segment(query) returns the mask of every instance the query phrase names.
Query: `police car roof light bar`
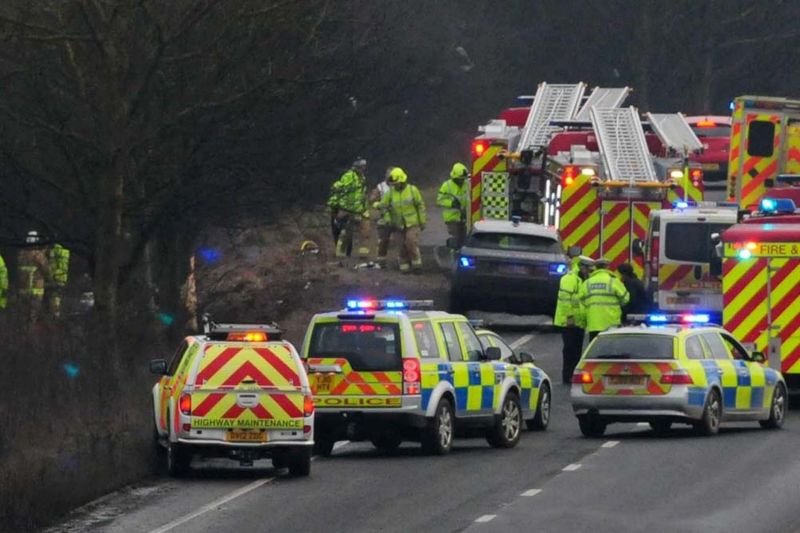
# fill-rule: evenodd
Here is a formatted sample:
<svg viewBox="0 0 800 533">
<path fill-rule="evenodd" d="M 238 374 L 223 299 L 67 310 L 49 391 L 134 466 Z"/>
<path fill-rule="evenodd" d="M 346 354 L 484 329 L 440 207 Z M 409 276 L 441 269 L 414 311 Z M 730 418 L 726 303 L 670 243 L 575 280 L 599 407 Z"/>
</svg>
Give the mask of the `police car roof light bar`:
<svg viewBox="0 0 800 533">
<path fill-rule="evenodd" d="M 434 300 L 412 300 L 390 299 L 372 300 L 374 299 L 347 299 L 345 308 L 349 311 L 362 311 L 391 310 L 395 311 L 408 310 L 432 309 L 434 304 Z"/>
<path fill-rule="evenodd" d="M 627 317 L 629 321 L 638 322 L 644 322 L 652 324 L 706 324 L 710 323 L 710 315 L 705 313 L 687 313 L 675 314 L 655 313 L 653 314 L 631 314 Z"/>
</svg>

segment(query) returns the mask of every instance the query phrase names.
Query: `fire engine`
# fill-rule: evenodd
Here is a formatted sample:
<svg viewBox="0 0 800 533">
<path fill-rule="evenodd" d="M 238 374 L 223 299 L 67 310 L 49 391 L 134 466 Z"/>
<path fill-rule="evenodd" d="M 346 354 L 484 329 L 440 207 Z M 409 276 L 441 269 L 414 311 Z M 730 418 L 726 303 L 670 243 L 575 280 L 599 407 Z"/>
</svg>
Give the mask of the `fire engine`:
<svg viewBox="0 0 800 533">
<path fill-rule="evenodd" d="M 702 171 L 699 166 L 689 167 L 687 154 L 703 147 L 681 114 L 647 114 L 644 126 L 635 107 L 620 108 L 631 88 L 594 88 L 587 98 L 585 83 L 557 85 L 540 83 L 523 127 L 513 126 L 503 119 L 493 120 L 480 128 L 481 134 L 472 143 L 471 222 L 484 218 L 507 219 L 514 215 L 527 220 L 558 227 L 564 246 L 580 246 L 585 255 L 608 257 L 613 268 L 624 262 L 631 261 L 640 276 L 643 270 L 642 258 L 631 253 L 634 239 L 644 239 L 650 210 L 669 206 L 676 200 L 701 201 L 703 196 Z M 504 114 L 508 118 L 519 116 L 509 110 Z"/>
<path fill-rule="evenodd" d="M 723 326 L 750 347 L 767 354 L 770 366 L 782 372 L 790 389 L 800 390 L 800 285 L 796 282 L 800 274 L 800 215 L 795 202 L 800 200 L 800 188 L 786 188 L 782 198 L 761 198 L 758 211 L 722 233 L 720 245 L 721 259 L 716 265 L 715 272 L 722 275 L 723 309 Z"/>
<path fill-rule="evenodd" d="M 733 110 L 728 172 L 728 197 L 737 202 L 742 209 L 754 208 L 768 190 L 778 185 L 796 183 L 800 177 L 800 99 L 758 96 L 741 96 L 734 99 L 732 104 Z M 770 191 L 770 197 L 776 196 Z"/>
</svg>

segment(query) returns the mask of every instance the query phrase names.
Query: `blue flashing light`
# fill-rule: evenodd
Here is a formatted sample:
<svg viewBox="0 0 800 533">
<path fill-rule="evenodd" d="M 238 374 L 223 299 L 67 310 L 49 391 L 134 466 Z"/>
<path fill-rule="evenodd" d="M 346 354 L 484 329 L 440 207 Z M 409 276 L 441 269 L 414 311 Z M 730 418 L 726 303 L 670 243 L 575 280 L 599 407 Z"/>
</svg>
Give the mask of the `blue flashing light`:
<svg viewBox="0 0 800 533">
<path fill-rule="evenodd" d="M 460 256 L 459 259 L 459 266 L 462 268 L 475 268 L 475 260 L 473 257 L 465 256 Z"/>
<path fill-rule="evenodd" d="M 348 299 L 346 302 L 346 307 L 348 311 L 362 312 L 379 310 L 398 311 L 408 310 L 409 306 L 409 302 L 404 300 L 392 299 L 383 300 L 363 299 Z"/>
<path fill-rule="evenodd" d="M 672 207 L 675 209 L 686 209 L 692 207 L 697 207 L 697 203 L 693 201 L 679 200 L 677 200 L 672 203 Z"/>
<path fill-rule="evenodd" d="M 746 248 L 742 248 L 737 251 L 737 257 L 740 259 L 744 260 L 749 259 L 752 257 L 752 251 Z"/>
<path fill-rule="evenodd" d="M 358 310 L 375 309 L 377 306 L 377 302 L 373 300 L 348 300 L 346 305 L 348 309 L 354 310 Z"/>
<path fill-rule="evenodd" d="M 735 109 L 735 103 L 732 99 L 729 103 L 729 109 L 730 111 L 734 111 Z"/>
<path fill-rule="evenodd" d="M 207 247 L 203 247 L 198 250 L 201 259 L 206 263 L 211 264 L 217 262 L 221 257 L 220 251 L 214 248 Z"/>
<path fill-rule="evenodd" d="M 774 212 L 777 207 L 777 203 L 774 199 L 768 198 L 763 198 L 760 203 L 760 210 L 763 212 Z"/>
<path fill-rule="evenodd" d="M 568 269 L 567 264 L 563 263 L 551 263 L 549 266 L 549 271 L 550 275 L 564 275 Z"/>
<path fill-rule="evenodd" d="M 648 322 L 665 323 L 669 320 L 668 319 L 666 315 L 660 314 L 656 314 L 652 315 L 648 315 Z"/>
<path fill-rule="evenodd" d="M 759 204 L 759 211 L 763 213 L 776 214 L 791 214 L 795 212 L 796 206 L 793 200 L 788 198 L 762 198 Z"/>
<path fill-rule="evenodd" d="M 710 314 L 701 313 L 697 314 L 690 313 L 688 314 L 651 314 L 646 317 L 648 323 L 661 325 L 670 324 L 678 324 L 682 323 L 701 324 L 710 322 Z"/>
<path fill-rule="evenodd" d="M 707 314 L 690 314 L 681 316 L 684 322 L 697 323 L 708 323 L 710 320 L 710 316 Z"/>
<path fill-rule="evenodd" d="M 405 309 L 407 306 L 406 302 L 398 300 L 388 300 L 384 302 L 384 307 L 388 309 Z"/>
</svg>

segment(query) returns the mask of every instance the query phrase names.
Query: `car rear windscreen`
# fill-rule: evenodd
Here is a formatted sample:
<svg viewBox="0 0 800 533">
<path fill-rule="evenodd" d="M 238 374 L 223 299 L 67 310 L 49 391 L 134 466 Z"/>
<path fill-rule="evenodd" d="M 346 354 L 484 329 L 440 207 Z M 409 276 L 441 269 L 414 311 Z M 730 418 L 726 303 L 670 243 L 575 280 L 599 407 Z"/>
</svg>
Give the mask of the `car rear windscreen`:
<svg viewBox="0 0 800 533">
<path fill-rule="evenodd" d="M 584 358 L 589 359 L 674 359 L 673 341 L 674 337 L 669 335 L 647 334 L 620 334 L 618 335 L 604 335 L 598 336 L 587 352 Z"/>
<path fill-rule="evenodd" d="M 666 227 L 666 240 L 665 255 L 667 259 L 678 261 L 701 263 L 710 263 L 716 254 L 714 245 L 711 240 L 711 235 L 715 233 L 721 233 L 732 224 L 724 223 L 681 222 L 667 222 Z"/>
<path fill-rule="evenodd" d="M 402 370 L 402 362 L 399 339 L 399 330 L 397 324 L 380 323 L 371 321 L 354 321 L 350 322 L 322 323 L 315 325 L 311 338 L 308 356 L 318 358 L 346 358 L 354 371 L 391 371 Z"/>
<path fill-rule="evenodd" d="M 475 232 L 470 236 L 468 246 L 502 250 L 511 250 L 529 252 L 552 253 L 564 253 L 558 241 L 548 237 L 528 235 L 486 232 Z"/>
</svg>

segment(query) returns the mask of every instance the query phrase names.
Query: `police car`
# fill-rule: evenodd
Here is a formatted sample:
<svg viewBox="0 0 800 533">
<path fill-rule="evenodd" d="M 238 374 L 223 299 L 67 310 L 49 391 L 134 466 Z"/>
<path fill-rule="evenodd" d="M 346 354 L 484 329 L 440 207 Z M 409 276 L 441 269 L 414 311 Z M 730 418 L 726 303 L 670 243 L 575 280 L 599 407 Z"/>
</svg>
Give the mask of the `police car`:
<svg viewBox="0 0 800 533">
<path fill-rule="evenodd" d="M 666 432 L 675 422 L 693 425 L 700 434 L 716 435 L 722 422 L 758 421 L 764 428 L 779 428 L 783 426 L 787 405 L 787 389 L 782 373 L 766 366 L 764 354 L 757 352 L 750 353 L 726 330 L 708 324 L 709 315 L 630 315 L 628 320 L 644 320 L 644 325 L 618 328 L 599 334 L 587 348 L 573 375 L 571 390 L 571 402 L 582 433 L 590 438 L 602 436 L 608 424 L 616 422 L 648 422 L 655 432 Z"/>
<path fill-rule="evenodd" d="M 502 360 L 502 349 L 497 346 L 483 346 L 470 323 L 464 316 L 423 309 L 432 307 L 432 301 L 366 300 L 353 299 L 347 302 L 345 310 L 318 314 L 312 318 L 304 340 L 302 354 L 307 365 L 316 408 L 316 452 L 327 457 L 338 440 L 369 440 L 381 451 L 395 450 L 404 440 L 419 441 L 428 454 L 445 454 L 450 451 L 455 435 L 481 433 L 493 447 L 510 448 L 518 444 L 524 420 L 532 426 L 546 427 L 549 416 L 550 380 L 544 372 L 533 365 L 519 365 Z M 547 414 L 542 418 L 543 404 Z"/>
<path fill-rule="evenodd" d="M 163 452 L 167 473 L 178 477 L 188 470 L 193 455 L 230 457 L 245 466 L 251 466 L 254 460 L 269 457 L 276 468 L 288 467 L 291 476 L 309 475 L 314 434 L 314 409 L 309 382 L 298 353 L 290 343 L 280 338 L 281 330 L 271 325 L 217 324 L 206 321 L 205 334 L 187 337 L 169 361 L 157 359 L 150 362 L 150 370 L 161 377 L 152 390 L 156 445 Z"/>
</svg>

